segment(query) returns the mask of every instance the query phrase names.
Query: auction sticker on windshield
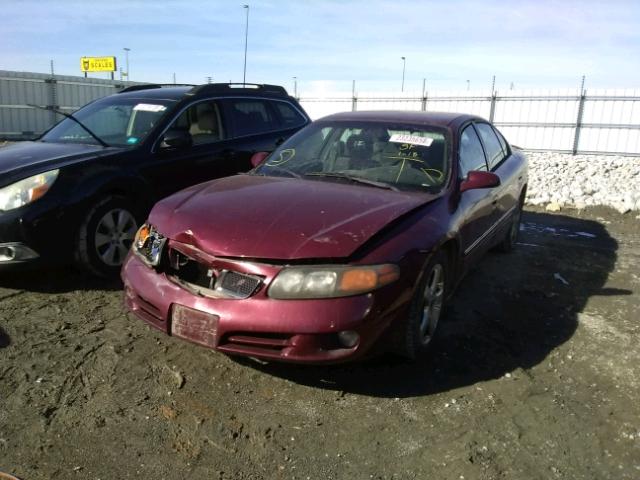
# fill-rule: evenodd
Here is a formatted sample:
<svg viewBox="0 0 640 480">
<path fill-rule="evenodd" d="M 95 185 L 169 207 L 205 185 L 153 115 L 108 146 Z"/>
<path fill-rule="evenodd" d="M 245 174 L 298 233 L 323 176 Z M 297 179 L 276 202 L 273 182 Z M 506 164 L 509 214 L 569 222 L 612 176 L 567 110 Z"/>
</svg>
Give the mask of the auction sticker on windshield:
<svg viewBox="0 0 640 480">
<path fill-rule="evenodd" d="M 414 145 L 425 146 L 427 147 L 431 145 L 433 141 L 433 138 L 419 136 L 415 135 L 399 134 L 392 134 L 389 140 L 390 142 L 411 144 Z"/>
<path fill-rule="evenodd" d="M 160 112 L 166 110 L 166 106 L 162 105 L 141 103 L 134 106 L 133 110 L 139 111 L 156 112 Z"/>
</svg>

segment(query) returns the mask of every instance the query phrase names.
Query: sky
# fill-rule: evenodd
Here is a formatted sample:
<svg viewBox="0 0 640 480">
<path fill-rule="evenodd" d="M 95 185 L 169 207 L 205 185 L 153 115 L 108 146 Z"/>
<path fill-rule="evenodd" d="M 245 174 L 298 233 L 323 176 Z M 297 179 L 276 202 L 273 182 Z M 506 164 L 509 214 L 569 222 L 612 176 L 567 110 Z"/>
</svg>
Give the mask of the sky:
<svg viewBox="0 0 640 480">
<path fill-rule="evenodd" d="M 510 88 L 577 88 L 584 74 L 587 88 L 638 88 L 640 73 L 640 1 L 546 0 L 453 0 L 425 1 L 347 0 L 249 0 L 246 82 L 281 84 L 293 93 L 295 83 L 301 97 L 351 91 L 353 79 L 358 91 L 390 91 L 421 92 L 424 78 L 428 90 L 490 89 L 494 74 L 498 91 Z M 80 75 L 80 56 L 116 56 L 120 67 L 126 70 L 124 47 L 129 48 L 130 80 L 164 83 L 178 82 L 192 83 L 242 81 L 244 60 L 246 10 L 241 2 L 216 0 L 198 1 L 126 0 L 0 0 L 3 21 L 0 30 L 0 69 L 49 73 L 51 59 L 57 74 Z M 89 75 L 106 79 L 108 74 L 96 73 Z"/>
</svg>

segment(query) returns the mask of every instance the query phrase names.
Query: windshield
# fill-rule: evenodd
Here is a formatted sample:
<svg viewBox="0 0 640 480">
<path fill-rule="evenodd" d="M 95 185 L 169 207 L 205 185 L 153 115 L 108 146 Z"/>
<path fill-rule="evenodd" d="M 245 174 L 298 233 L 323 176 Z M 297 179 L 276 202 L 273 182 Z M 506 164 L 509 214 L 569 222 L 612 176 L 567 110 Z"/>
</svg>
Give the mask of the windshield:
<svg viewBox="0 0 640 480">
<path fill-rule="evenodd" d="M 444 131 L 428 127 L 402 124 L 386 124 L 370 122 L 318 122 L 300 131 L 271 154 L 253 173 L 271 176 L 290 176 L 329 181 L 353 181 L 374 186 L 402 189 L 439 189 L 446 181 L 449 169 L 449 165 Z"/>
<path fill-rule="evenodd" d="M 169 100 L 122 98 L 111 96 L 92 103 L 72 114 L 77 119 L 97 136 L 110 146 L 134 146 L 142 142 L 163 116 L 173 102 Z M 43 136 L 40 140 L 47 142 L 82 143 L 99 145 L 99 142 L 77 123 L 68 118 L 64 119 Z"/>
</svg>

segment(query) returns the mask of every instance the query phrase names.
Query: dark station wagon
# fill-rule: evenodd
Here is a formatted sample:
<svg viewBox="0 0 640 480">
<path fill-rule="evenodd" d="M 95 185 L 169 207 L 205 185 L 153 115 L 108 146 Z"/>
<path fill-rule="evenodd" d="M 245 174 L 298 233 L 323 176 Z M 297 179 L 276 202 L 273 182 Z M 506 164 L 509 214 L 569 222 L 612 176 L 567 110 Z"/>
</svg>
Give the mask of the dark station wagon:
<svg viewBox="0 0 640 480">
<path fill-rule="evenodd" d="M 70 115 L 59 112 L 66 117 L 36 141 L 19 143 L 0 149 L 0 268 L 44 261 L 66 262 L 74 258 L 90 271 L 101 275 L 117 274 L 141 222 L 157 200 L 191 185 L 249 170 L 251 156 L 256 152 L 273 150 L 288 137 L 311 121 L 295 99 L 281 87 L 270 85 L 207 84 L 199 86 L 138 85 L 93 102 Z"/>
<path fill-rule="evenodd" d="M 516 240 L 527 183 L 527 161 L 489 122 L 471 115 L 416 112 L 354 112 L 328 116 L 302 129 L 271 154 L 256 154 L 252 162 L 258 166 L 250 172 L 188 188 L 158 203 L 138 233 L 122 272 L 127 307 L 140 318 L 164 332 L 228 354 L 299 363 L 332 363 L 355 359 L 377 350 L 390 350 L 414 358 L 432 343 L 446 300 L 470 266 L 492 247 L 510 251 Z"/>
</svg>

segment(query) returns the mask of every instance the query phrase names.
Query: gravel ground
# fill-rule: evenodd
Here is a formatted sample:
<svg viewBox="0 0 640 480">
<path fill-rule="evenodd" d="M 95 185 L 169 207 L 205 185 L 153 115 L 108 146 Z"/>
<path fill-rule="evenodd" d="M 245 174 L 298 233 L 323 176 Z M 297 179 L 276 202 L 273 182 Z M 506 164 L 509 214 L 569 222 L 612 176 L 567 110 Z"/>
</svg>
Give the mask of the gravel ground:
<svg viewBox="0 0 640 480">
<path fill-rule="evenodd" d="M 333 367 L 300 367 L 235 360 L 161 334 L 122 313 L 120 286 L 88 279 L 71 270 L 50 270 L 0 276 L 0 471 L 11 472 L 24 480 L 47 479 L 387 479 L 636 479 L 640 477 L 640 344 L 638 340 L 640 236 L 636 217 L 601 208 L 551 215 L 540 208 L 526 211 L 518 249 L 509 255 L 491 253 L 463 281 L 444 318 L 438 343 L 429 355 L 413 365 L 388 356 L 358 364 Z"/>
<path fill-rule="evenodd" d="M 548 205 L 549 209 L 557 211 L 566 206 L 572 206 L 580 209 L 593 205 L 609 206 L 622 213 L 633 211 L 640 211 L 640 157 L 604 155 L 574 155 L 550 152 L 527 152 L 530 180 L 526 202 L 531 205 Z"/>
</svg>

